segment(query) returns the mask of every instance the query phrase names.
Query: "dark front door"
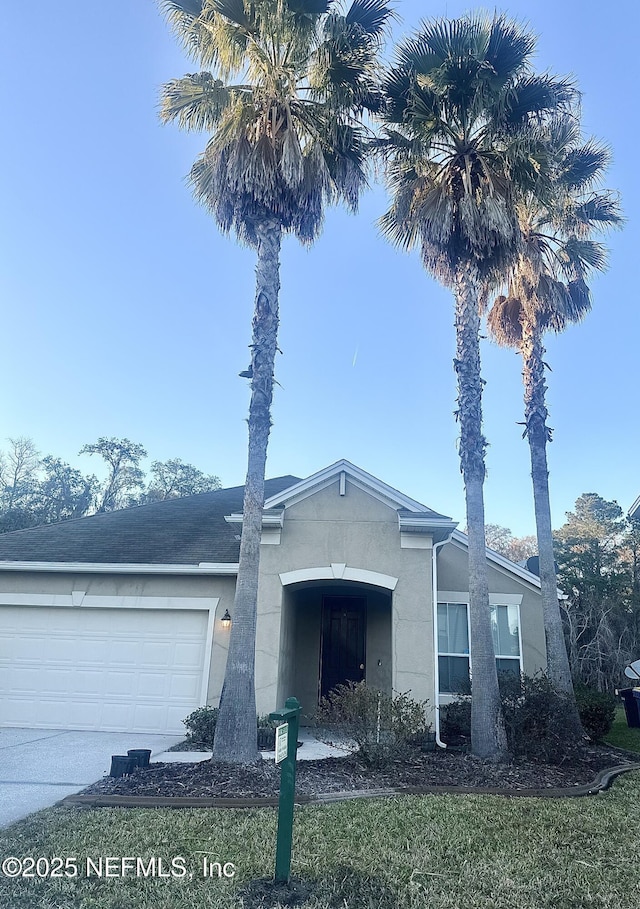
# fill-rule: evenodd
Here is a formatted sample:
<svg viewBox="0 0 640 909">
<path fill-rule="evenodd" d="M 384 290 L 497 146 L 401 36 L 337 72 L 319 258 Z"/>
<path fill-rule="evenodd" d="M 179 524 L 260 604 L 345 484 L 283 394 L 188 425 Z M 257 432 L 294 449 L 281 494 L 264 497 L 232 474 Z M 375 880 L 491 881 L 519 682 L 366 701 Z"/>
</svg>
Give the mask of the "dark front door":
<svg viewBox="0 0 640 909">
<path fill-rule="evenodd" d="M 323 613 L 320 694 L 324 697 L 335 685 L 349 681 L 358 682 L 365 678 L 365 632 L 366 598 L 354 596 L 324 596 L 323 601 Z"/>
</svg>

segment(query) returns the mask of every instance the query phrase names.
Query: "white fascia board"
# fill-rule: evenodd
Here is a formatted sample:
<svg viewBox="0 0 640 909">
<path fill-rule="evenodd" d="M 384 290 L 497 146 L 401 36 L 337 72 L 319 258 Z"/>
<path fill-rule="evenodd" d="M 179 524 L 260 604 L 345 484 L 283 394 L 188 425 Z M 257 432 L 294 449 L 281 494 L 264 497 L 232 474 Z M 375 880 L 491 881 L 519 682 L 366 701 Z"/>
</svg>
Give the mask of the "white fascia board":
<svg viewBox="0 0 640 909">
<path fill-rule="evenodd" d="M 435 517 L 424 514 L 416 514 L 409 516 L 402 516 L 398 515 L 399 528 L 401 531 L 418 532 L 430 532 L 435 529 L 443 529 L 454 530 L 458 523 L 444 517 Z"/>
<path fill-rule="evenodd" d="M 384 483 L 372 475 L 346 460 L 342 459 L 270 498 L 265 503 L 265 508 L 271 508 L 280 505 L 292 505 L 304 499 L 339 479 L 340 473 L 344 472 L 352 483 L 356 486 L 395 508 L 401 507 L 411 511 L 424 512 L 425 506 Z"/>
<path fill-rule="evenodd" d="M 527 582 L 538 590 L 541 588 L 540 578 L 526 569 L 520 566 L 503 556 L 487 547 L 486 552 L 487 560 L 504 573 L 513 575 Z M 456 530 L 451 537 L 451 543 L 461 549 L 468 550 L 468 538 L 466 534 Z"/>
<path fill-rule="evenodd" d="M 636 518 L 640 519 L 640 495 L 635 501 L 630 508 L 628 512 L 629 517 Z"/>
<path fill-rule="evenodd" d="M 62 562 L 0 561 L 0 571 L 87 573 L 132 574 L 212 575 L 226 575 L 235 576 L 238 572 L 238 563 L 213 563 L 202 562 L 197 565 L 179 564 L 117 563 Z"/>
<path fill-rule="evenodd" d="M 74 591 L 70 594 L 4 593 L 0 593 L 0 606 L 70 608 L 146 609 L 157 610 L 207 610 L 215 612 L 220 597 L 177 597 L 155 596 L 88 595 L 83 591 Z"/>
<path fill-rule="evenodd" d="M 263 514 L 262 521 L 263 528 L 283 528 L 284 511 L 282 511 L 277 514 Z M 243 513 L 235 513 L 224 517 L 225 521 L 230 524 L 242 524 L 243 520 Z"/>
</svg>

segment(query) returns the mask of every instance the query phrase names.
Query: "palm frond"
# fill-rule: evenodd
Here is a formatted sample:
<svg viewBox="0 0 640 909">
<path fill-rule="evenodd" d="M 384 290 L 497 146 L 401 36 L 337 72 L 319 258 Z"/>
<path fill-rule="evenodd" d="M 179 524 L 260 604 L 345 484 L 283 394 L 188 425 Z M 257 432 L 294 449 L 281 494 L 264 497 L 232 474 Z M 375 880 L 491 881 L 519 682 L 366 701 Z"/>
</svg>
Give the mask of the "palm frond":
<svg viewBox="0 0 640 909">
<path fill-rule="evenodd" d="M 326 14 L 330 9 L 333 4 L 334 0 L 286 0 L 288 8 L 295 14 L 310 16 L 320 16 Z"/>
<path fill-rule="evenodd" d="M 492 339 L 501 346 L 518 347 L 522 339 L 522 326 L 521 322 L 522 306 L 520 299 L 513 296 L 500 295 L 496 298 L 487 315 L 487 326 Z"/>
<path fill-rule="evenodd" d="M 280 160 L 280 171 L 285 182 L 289 187 L 294 188 L 300 185 L 304 177 L 304 164 L 303 155 L 299 139 L 296 131 L 293 127 L 286 130 L 282 146 L 282 150 Z"/>
<path fill-rule="evenodd" d="M 162 0 L 161 7 L 169 18 L 177 17 L 180 21 L 183 17 L 194 18 L 198 18 L 202 12 L 204 3 L 203 0 Z"/>
<path fill-rule="evenodd" d="M 591 296 L 590 291 L 584 280 L 580 278 L 567 283 L 568 294 L 572 307 L 571 317 L 570 318 L 571 322 L 578 322 L 587 315 L 591 308 Z"/>
<path fill-rule="evenodd" d="M 487 62 L 498 79 L 505 84 L 521 71 L 533 53 L 535 46 L 535 37 L 516 22 L 510 21 L 504 15 L 496 16 L 491 24 L 486 50 L 484 55 Z"/>
<path fill-rule="evenodd" d="M 384 121 L 388 123 L 402 124 L 404 122 L 410 94 L 414 79 L 410 70 L 404 67 L 395 67 L 386 73 L 381 88 L 385 104 L 382 114 Z"/>
<path fill-rule="evenodd" d="M 570 237 L 562 246 L 563 269 L 569 278 L 573 278 L 577 274 L 581 278 L 591 271 L 603 271 L 607 268 L 608 254 L 607 248 L 602 243 L 592 240 Z"/>
<path fill-rule="evenodd" d="M 532 121 L 556 111 L 562 105 L 567 106 L 575 101 L 575 90 L 570 80 L 546 75 L 530 75 L 523 78 L 507 92 L 499 112 L 498 124 L 510 130 L 521 129 Z"/>
<path fill-rule="evenodd" d="M 625 223 L 618 194 L 608 191 L 594 193 L 585 199 L 581 199 L 569 208 L 569 215 L 576 231 L 583 234 L 596 228 L 618 227 Z"/>
<path fill-rule="evenodd" d="M 243 0 L 207 0 L 213 10 L 228 21 L 244 28 L 249 28 L 251 23 L 247 14 Z"/>
<path fill-rule="evenodd" d="M 448 57 L 450 44 L 448 23 L 444 20 L 425 25 L 419 29 L 418 33 L 406 39 L 396 48 L 395 55 L 396 63 L 395 68 L 403 69 L 409 72 L 428 72 L 442 65 Z"/>
<path fill-rule="evenodd" d="M 592 183 L 600 178 L 610 162 L 611 154 L 608 148 L 594 139 L 590 140 L 579 147 L 574 147 L 568 150 L 562 162 L 559 178 L 564 185 L 573 190 L 582 190 L 588 188 Z"/>
<path fill-rule="evenodd" d="M 407 221 L 397 214 L 394 209 L 391 209 L 379 218 L 378 225 L 382 235 L 394 245 L 406 250 L 413 248 L 417 243 L 419 238 L 415 221 Z"/>
<path fill-rule="evenodd" d="M 161 97 L 161 120 L 166 123 L 176 120 L 181 128 L 188 130 L 203 130 L 212 131 L 216 127 L 221 115 L 230 102 L 233 93 L 220 80 L 216 79 L 209 73 L 186 74 L 182 79 L 172 80 L 163 87 Z"/>
<path fill-rule="evenodd" d="M 377 37 L 381 35 L 390 18 L 395 15 L 386 0 L 353 0 L 345 18 L 348 25 L 356 25 L 369 35 Z"/>
</svg>

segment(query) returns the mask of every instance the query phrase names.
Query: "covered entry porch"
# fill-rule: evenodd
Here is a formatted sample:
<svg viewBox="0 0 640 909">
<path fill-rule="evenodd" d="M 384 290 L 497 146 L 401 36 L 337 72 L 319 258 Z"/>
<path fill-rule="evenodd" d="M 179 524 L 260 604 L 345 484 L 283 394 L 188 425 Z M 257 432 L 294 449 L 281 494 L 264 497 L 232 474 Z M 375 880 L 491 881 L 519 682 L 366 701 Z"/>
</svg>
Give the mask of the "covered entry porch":
<svg viewBox="0 0 640 909">
<path fill-rule="evenodd" d="M 308 724 L 320 699 L 338 684 L 361 681 L 390 693 L 392 689 L 392 591 L 375 585 L 343 580 L 316 580 L 287 585 L 283 591 L 278 682 L 278 703 L 294 692 L 302 704 L 302 722 Z"/>
</svg>

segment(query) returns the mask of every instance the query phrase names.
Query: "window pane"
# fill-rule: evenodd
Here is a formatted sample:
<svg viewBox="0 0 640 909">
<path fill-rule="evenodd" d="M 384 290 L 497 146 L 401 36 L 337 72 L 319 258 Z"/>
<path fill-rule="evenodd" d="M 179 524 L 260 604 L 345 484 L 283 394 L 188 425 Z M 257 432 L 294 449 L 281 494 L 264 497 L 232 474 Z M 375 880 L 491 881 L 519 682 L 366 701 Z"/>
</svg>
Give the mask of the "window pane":
<svg viewBox="0 0 640 909">
<path fill-rule="evenodd" d="M 449 626 L 449 653 L 469 654 L 469 649 L 467 615 L 467 608 L 465 604 L 448 604 Z"/>
<path fill-rule="evenodd" d="M 503 656 L 520 656 L 519 644 L 518 611 L 516 606 L 510 605 L 508 606 L 493 606 L 491 612 L 493 639 L 496 654 Z"/>
<path fill-rule="evenodd" d="M 437 608 L 438 620 L 438 646 L 439 652 L 449 652 L 448 620 L 447 617 L 447 603 L 439 603 Z"/>
<path fill-rule="evenodd" d="M 508 673 L 518 677 L 520 673 L 520 663 L 519 659 L 497 659 L 496 662 L 497 673 Z"/>
<path fill-rule="evenodd" d="M 469 659 L 466 657 L 439 657 L 439 691 L 443 693 L 468 693 L 470 684 L 469 667 Z"/>
</svg>

